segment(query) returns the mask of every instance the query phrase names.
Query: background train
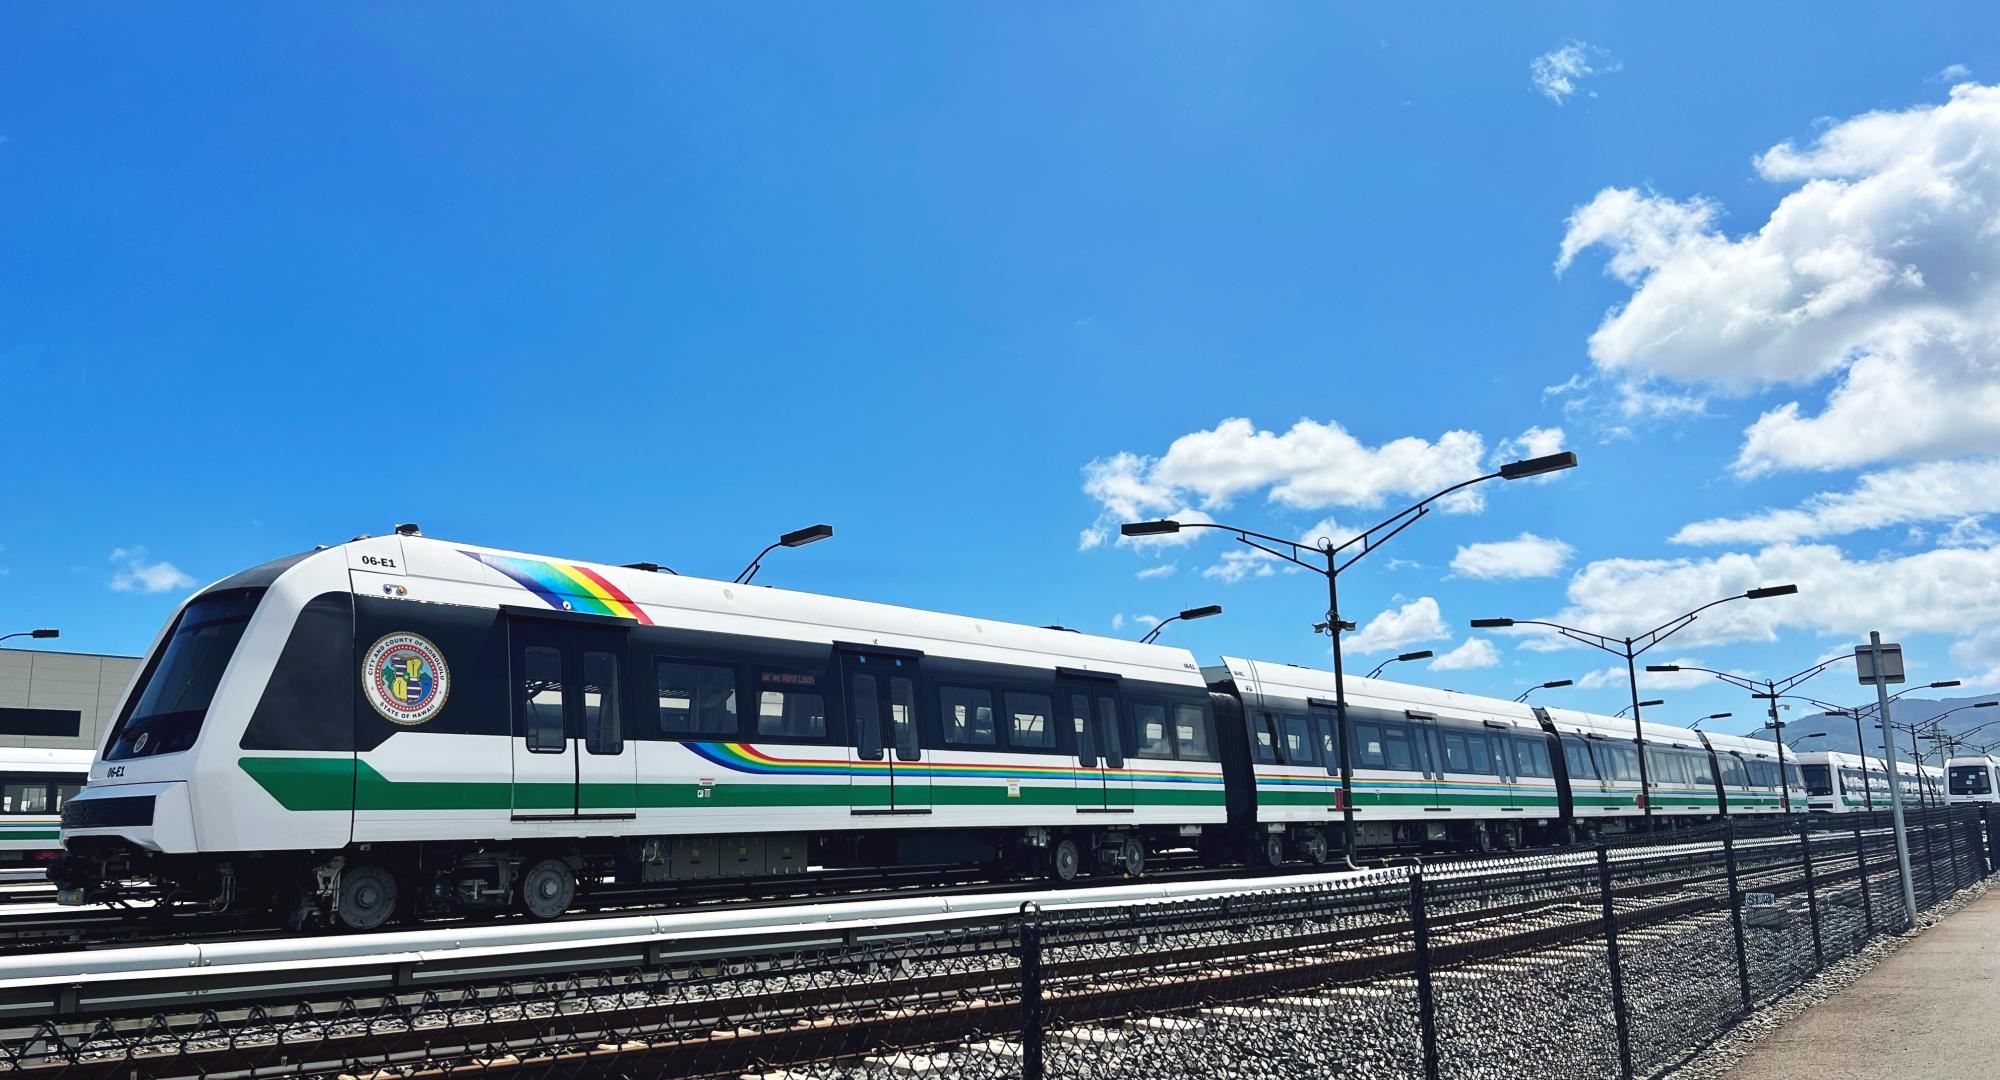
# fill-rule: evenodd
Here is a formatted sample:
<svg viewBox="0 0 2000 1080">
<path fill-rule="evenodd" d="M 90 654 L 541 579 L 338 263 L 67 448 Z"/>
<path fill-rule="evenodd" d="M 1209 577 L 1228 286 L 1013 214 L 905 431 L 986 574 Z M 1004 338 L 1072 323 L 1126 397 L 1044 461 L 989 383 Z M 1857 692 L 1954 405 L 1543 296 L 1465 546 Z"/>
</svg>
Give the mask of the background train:
<svg viewBox="0 0 2000 1080">
<path fill-rule="evenodd" d="M 1347 679 L 1348 730 L 1336 724 L 1330 673 L 1230 656 L 1206 669 L 1185 649 L 443 542 L 407 530 L 276 560 L 214 584 L 186 602 L 150 649 L 82 792 L 62 806 L 63 857 L 50 870 L 66 902 L 110 899 L 145 886 L 168 903 L 264 912 L 367 929 L 395 918 L 517 909 L 552 918 L 593 887 L 777 876 L 815 868 L 971 864 L 1065 880 L 1100 871 L 1138 875 L 1156 852 L 1191 849 L 1210 863 L 1332 860 L 1345 849 L 1509 848 L 1639 828 L 1648 807 L 1665 824 L 1805 810 L 1804 780 L 1768 743 L 1648 723 L 1643 766 L 1630 721 L 1360 678 Z"/>
<path fill-rule="evenodd" d="M 84 786 L 93 754 L 84 750 L 12 747 L 0 749 L 0 869 L 48 862 L 61 854 L 59 815 L 64 804 Z"/>
<path fill-rule="evenodd" d="M 1888 808 L 1891 798 L 1885 761 L 1879 757 L 1867 758 L 1833 751 L 1809 751 L 1797 754 L 1808 792 L 1807 805 L 1812 812 L 1845 813 Z M 1921 767 L 1900 759 L 1897 764 L 1901 795 L 1907 806 L 1942 803 L 1944 771 L 1930 766 Z"/>
<path fill-rule="evenodd" d="M 1947 790 L 1952 802 L 1962 801 L 1984 803 L 2000 802 L 2000 762 L 1991 756 L 1982 754 L 1975 756 L 1952 756 L 1946 762 Z"/>
</svg>

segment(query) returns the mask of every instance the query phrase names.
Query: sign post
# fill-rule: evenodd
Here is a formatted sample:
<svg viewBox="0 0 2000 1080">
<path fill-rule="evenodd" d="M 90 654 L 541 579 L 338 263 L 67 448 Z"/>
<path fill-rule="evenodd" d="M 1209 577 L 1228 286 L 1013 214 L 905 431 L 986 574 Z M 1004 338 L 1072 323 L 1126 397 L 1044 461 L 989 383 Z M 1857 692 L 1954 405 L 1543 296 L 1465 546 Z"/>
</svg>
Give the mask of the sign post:
<svg viewBox="0 0 2000 1080">
<path fill-rule="evenodd" d="M 1897 644 L 1882 644 L 1880 632 L 1871 632 L 1869 645 L 1856 647 L 1854 651 L 1859 683 L 1875 685 L 1877 691 L 1878 707 L 1891 802 L 1892 822 L 1903 902 L 1909 927 L 1915 929 L 1917 913 L 1910 867 L 1898 762 L 1891 723 L 1888 683 L 1905 681 L 1901 647 Z"/>
</svg>

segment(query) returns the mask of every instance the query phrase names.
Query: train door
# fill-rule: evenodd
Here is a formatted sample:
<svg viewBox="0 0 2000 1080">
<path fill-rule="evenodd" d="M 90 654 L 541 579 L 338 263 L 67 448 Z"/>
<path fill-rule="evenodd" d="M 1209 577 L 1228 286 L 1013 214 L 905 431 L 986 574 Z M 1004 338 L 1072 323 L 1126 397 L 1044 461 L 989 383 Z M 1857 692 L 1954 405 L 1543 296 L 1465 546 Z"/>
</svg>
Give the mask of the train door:
<svg viewBox="0 0 2000 1080">
<path fill-rule="evenodd" d="M 917 719 L 918 656 L 855 652 L 843 654 L 843 684 L 851 730 L 850 805 L 854 813 L 927 813 L 932 807 L 930 766 L 924 757 Z"/>
<path fill-rule="evenodd" d="M 1517 809 L 1519 805 L 1519 788 L 1520 772 L 1513 743 L 1511 724 L 1488 720 L 1481 722 L 1492 750 L 1494 771 L 1497 775 L 1496 797 L 1490 805 L 1506 809 Z"/>
<path fill-rule="evenodd" d="M 512 682 L 512 814 L 518 820 L 585 817 L 629 818 L 636 807 L 637 747 L 625 741 L 625 630 L 616 627 L 517 617 L 509 624 Z"/>
<path fill-rule="evenodd" d="M 1430 714 L 1411 710 L 1406 712 L 1412 741 L 1416 751 L 1416 764 L 1421 777 L 1430 783 L 1420 786 L 1428 789 L 1428 799 L 1422 790 L 1417 791 L 1413 805 L 1423 809 L 1448 808 L 1454 804 L 1454 793 L 1460 790 L 1447 774 L 1453 771 L 1451 733 L 1436 722 L 1436 718 Z"/>
<path fill-rule="evenodd" d="M 1320 743 L 1320 756 L 1328 778 L 1326 809 L 1337 812 L 1344 806 L 1347 795 L 1342 776 L 1341 757 L 1346 743 L 1341 732 L 1335 703 L 1317 699 L 1309 699 L 1309 709 L 1313 730 Z"/>
<path fill-rule="evenodd" d="M 1074 740 L 1076 805 L 1080 811 L 1129 810 L 1133 804 L 1130 777 L 1126 774 L 1119 718 L 1118 686 L 1113 680 L 1066 677 L 1057 683 L 1058 711 L 1065 716 Z"/>
</svg>

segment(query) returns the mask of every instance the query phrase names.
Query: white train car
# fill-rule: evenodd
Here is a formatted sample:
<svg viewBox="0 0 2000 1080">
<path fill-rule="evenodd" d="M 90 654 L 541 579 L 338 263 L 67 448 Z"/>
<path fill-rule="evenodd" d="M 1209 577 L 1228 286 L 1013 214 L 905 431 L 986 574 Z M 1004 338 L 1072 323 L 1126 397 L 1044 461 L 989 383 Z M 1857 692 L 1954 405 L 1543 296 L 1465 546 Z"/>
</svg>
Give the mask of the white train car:
<svg viewBox="0 0 2000 1080">
<path fill-rule="evenodd" d="M 90 774 L 90 787 L 62 809 L 66 854 L 51 876 L 76 903 L 138 880 L 215 907 L 262 905 L 366 929 L 400 914 L 441 914 L 515 906 L 551 918 L 594 884 L 755 877 L 821 867 L 1004 863 L 1065 879 L 1097 869 L 1138 872 L 1149 850 L 1198 845 L 1227 818 L 1209 694 L 1193 656 L 1183 649 L 444 542 L 411 533 L 356 541 L 276 561 L 216 583 L 186 602 L 152 649 Z"/>
<path fill-rule="evenodd" d="M 1800 769 L 1806 784 L 1810 811 L 1816 813 L 1842 813 L 1889 809 L 1891 800 L 1886 762 L 1879 756 L 1862 757 L 1833 751 L 1808 751 L 1798 755 Z M 1943 771 L 1931 766 L 1920 767 L 1899 759 L 1897 764 L 1902 797 L 1906 806 L 1920 805 L 1925 802 L 1942 803 Z"/>
<path fill-rule="evenodd" d="M 1798 785 L 1796 764 L 1788 760 L 1780 769 L 1774 744 L 1765 741 L 1719 733 L 1702 732 L 1702 738 L 1714 754 L 1724 810 L 1730 817 L 1768 815 L 1805 811 L 1806 793 Z"/>
<path fill-rule="evenodd" d="M 1357 677 L 1344 680 L 1350 732 L 1342 741 L 1335 722 L 1335 687 L 1332 672 L 1226 656 L 1222 667 L 1206 669 L 1211 687 L 1239 701 L 1249 770 L 1255 781 L 1231 797 L 1248 802 L 1269 863 L 1299 856 L 1322 861 L 1341 846 L 1350 803 L 1357 848 L 1440 846 L 1482 850 L 1554 843 L 1563 839 L 1566 794 L 1558 781 L 1557 748 L 1532 707 L 1473 695 Z M 1351 776 L 1344 787 L 1340 746 L 1352 759 Z"/>
<path fill-rule="evenodd" d="M 1948 795 L 1954 804 L 1962 802 L 1991 803 L 2000 802 L 2000 761 L 1989 755 L 1982 754 L 1975 756 L 1954 756 L 1948 759 L 1946 767 Z"/>
<path fill-rule="evenodd" d="M 0 748 L 0 866 L 46 863 L 60 853 L 59 815 L 65 803 L 83 788 L 93 756 L 88 750 L 29 748 Z"/>
</svg>

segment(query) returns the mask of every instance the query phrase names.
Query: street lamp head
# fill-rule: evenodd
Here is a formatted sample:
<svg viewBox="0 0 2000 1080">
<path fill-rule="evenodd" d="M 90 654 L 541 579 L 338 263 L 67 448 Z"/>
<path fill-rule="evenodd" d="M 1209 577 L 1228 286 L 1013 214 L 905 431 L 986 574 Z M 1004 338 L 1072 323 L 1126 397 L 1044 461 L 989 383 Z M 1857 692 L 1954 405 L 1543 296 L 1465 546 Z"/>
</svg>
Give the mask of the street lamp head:
<svg viewBox="0 0 2000 1080">
<path fill-rule="evenodd" d="M 1652 699 L 1641 701 L 1638 703 L 1641 708 L 1661 705 L 1665 704 L 1664 699 Z"/>
<path fill-rule="evenodd" d="M 1223 610 L 1220 605 L 1208 605 L 1181 611 L 1177 617 L 1184 621 L 1190 621 L 1220 614 Z"/>
<path fill-rule="evenodd" d="M 827 524 L 816 524 L 782 535 L 779 541 L 780 545 L 789 548 L 796 548 L 831 537 L 834 532 L 833 527 Z"/>
<path fill-rule="evenodd" d="M 31 639 L 51 639 L 60 637 L 60 631 L 56 628 L 37 628 L 30 632 Z"/>
<path fill-rule="evenodd" d="M 1548 689 L 1564 687 L 1573 685 L 1575 681 L 1568 679 L 1563 679 L 1541 683 L 1541 688 Z"/>
<path fill-rule="evenodd" d="M 1431 650 L 1423 650 L 1421 651 L 1410 652 L 1399 654 L 1395 659 L 1399 662 L 1405 662 L 1431 658 L 1436 654 Z"/>
<path fill-rule="evenodd" d="M 1928 688 L 1943 688 L 1954 687 L 1962 685 L 1962 680 L 1952 680 L 1938 681 L 1928 684 Z"/>
<path fill-rule="evenodd" d="M 1499 474 L 1503 479 L 1512 480 L 1546 474 L 1575 467 L 1578 463 L 1577 454 L 1566 451 L 1551 455 L 1507 463 L 1500 467 Z"/>
<path fill-rule="evenodd" d="M 1703 719 L 1711 720 L 1733 717 L 1733 712 L 1718 712 L 1720 713 L 1711 714 Z"/>
<path fill-rule="evenodd" d="M 1167 519 L 1126 523 L 1120 527 L 1121 535 L 1130 537 L 1158 535 L 1177 533 L 1182 526 L 1178 521 Z"/>
<path fill-rule="evenodd" d="M 1679 672 L 1681 669 L 1679 665 L 1671 664 L 1660 664 L 1656 665 L 1647 665 L 1645 670 L 1649 672 L 1662 673 L 1668 673 Z"/>
<path fill-rule="evenodd" d="M 2000 706 L 2000 700 L 1988 700 L 1990 701 L 1978 702 L 1971 706 L 1973 708 L 1987 708 L 1996 706 Z"/>
<path fill-rule="evenodd" d="M 1795 583 L 1785 585 L 1755 588 L 1748 591 L 1742 595 L 1748 599 L 1761 599 L 1779 596 L 1796 594 L 1799 590 Z"/>
<path fill-rule="evenodd" d="M 1510 618 L 1485 618 L 1471 620 L 1470 627 L 1478 629 L 1501 628 L 1513 626 L 1515 621 Z"/>
</svg>

